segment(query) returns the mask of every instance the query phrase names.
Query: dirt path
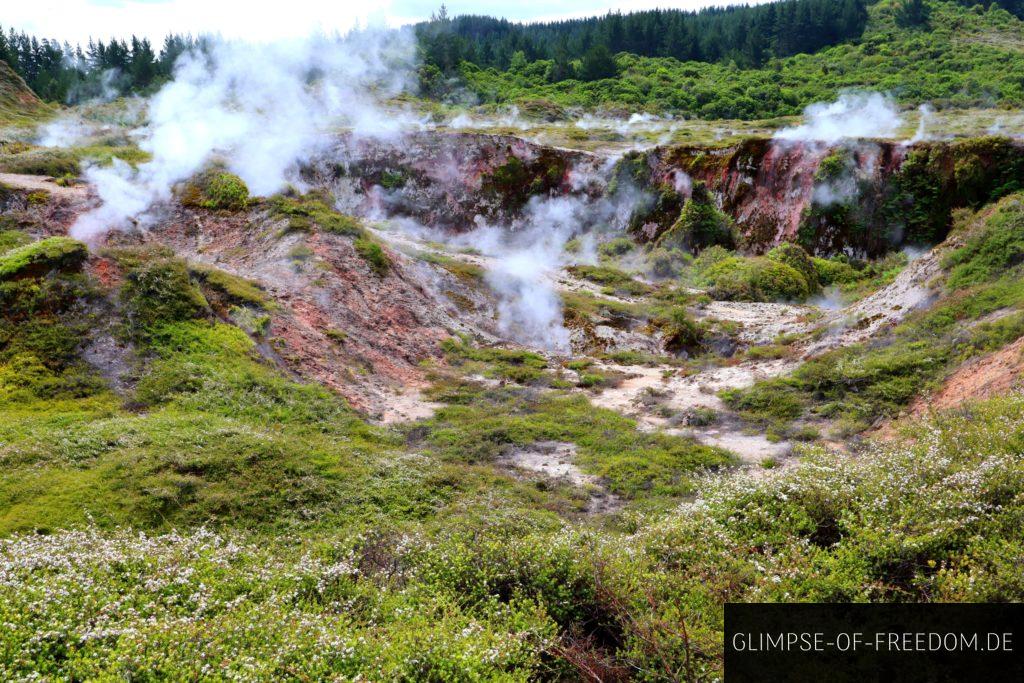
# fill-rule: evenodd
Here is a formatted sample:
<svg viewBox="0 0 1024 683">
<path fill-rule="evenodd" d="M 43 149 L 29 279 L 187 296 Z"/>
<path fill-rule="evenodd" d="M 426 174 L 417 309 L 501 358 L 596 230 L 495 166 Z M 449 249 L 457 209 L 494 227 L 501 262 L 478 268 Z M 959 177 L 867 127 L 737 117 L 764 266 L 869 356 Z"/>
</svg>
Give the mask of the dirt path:
<svg viewBox="0 0 1024 683">
<path fill-rule="evenodd" d="M 7 186 L 28 191 L 46 191 L 53 197 L 76 202 L 84 201 L 88 198 L 89 186 L 83 185 L 62 186 L 57 184 L 52 178 L 42 176 L 7 173 L 0 173 L 0 183 Z"/>
</svg>

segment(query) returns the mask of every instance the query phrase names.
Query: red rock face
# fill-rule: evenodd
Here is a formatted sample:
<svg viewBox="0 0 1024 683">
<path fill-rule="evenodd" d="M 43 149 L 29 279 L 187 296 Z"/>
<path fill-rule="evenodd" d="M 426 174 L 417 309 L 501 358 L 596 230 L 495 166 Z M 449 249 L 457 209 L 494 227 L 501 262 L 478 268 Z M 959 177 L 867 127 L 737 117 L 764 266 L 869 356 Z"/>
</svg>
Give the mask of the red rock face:
<svg viewBox="0 0 1024 683">
<path fill-rule="evenodd" d="M 827 147 L 794 143 L 774 144 L 769 145 L 752 177 L 744 174 L 742 169 L 730 169 L 723 180 L 721 187 L 726 197 L 735 198 L 729 203 L 736 222 L 752 231 L 766 232 L 767 246 L 795 240 L 804 209 L 810 204 L 814 188 L 814 177 L 821 160 L 830 153 Z M 769 232 L 774 226 L 774 233 Z"/>
<path fill-rule="evenodd" d="M 88 262 L 87 267 L 91 275 L 95 277 L 103 288 L 108 289 L 113 289 L 119 287 L 123 281 L 123 273 L 117 264 L 111 259 L 103 257 L 95 257 Z"/>
<path fill-rule="evenodd" d="M 384 410 L 394 392 L 424 384 L 424 371 L 420 364 L 426 359 L 441 360 L 439 342 L 461 328 L 457 311 L 444 305 L 444 296 L 433 290 L 431 280 L 439 280 L 438 291 L 460 287 L 456 282 L 444 280 L 448 273 L 429 272 L 429 278 L 415 269 L 428 267 L 391 252 L 392 267 L 384 277 L 375 274 L 353 248 L 351 237 L 318 233 L 289 233 L 281 236 L 282 226 L 260 209 L 234 214 L 175 208 L 157 228 L 144 235 L 111 234 L 110 242 L 157 243 L 171 247 L 176 254 L 192 262 L 204 263 L 260 283 L 276 304 L 266 336 L 256 340 L 261 353 L 298 377 L 325 385 L 345 397 L 354 407 L 374 415 Z M 110 265 L 105 259 L 95 259 L 91 269 L 101 280 L 114 281 Z M 297 244 L 303 244 L 313 253 L 299 261 L 288 254 Z"/>
<path fill-rule="evenodd" d="M 733 218 L 743 235 L 746 248 L 758 252 L 765 251 L 781 242 L 796 240 L 806 211 L 815 197 L 816 177 L 823 160 L 839 151 L 849 155 L 853 162 L 847 173 L 851 187 L 869 186 L 881 189 L 892 175 L 901 169 L 908 147 L 892 142 L 857 141 L 831 146 L 817 143 L 752 139 L 730 147 L 709 149 L 681 147 L 656 150 L 650 159 L 653 182 L 678 186 L 679 174 L 686 173 L 695 181 L 704 182 L 718 198 L 721 208 Z M 841 249 L 847 246 L 862 248 L 866 245 L 848 245 L 840 234 L 836 246 Z M 859 197 L 870 202 L 872 198 Z"/>
</svg>

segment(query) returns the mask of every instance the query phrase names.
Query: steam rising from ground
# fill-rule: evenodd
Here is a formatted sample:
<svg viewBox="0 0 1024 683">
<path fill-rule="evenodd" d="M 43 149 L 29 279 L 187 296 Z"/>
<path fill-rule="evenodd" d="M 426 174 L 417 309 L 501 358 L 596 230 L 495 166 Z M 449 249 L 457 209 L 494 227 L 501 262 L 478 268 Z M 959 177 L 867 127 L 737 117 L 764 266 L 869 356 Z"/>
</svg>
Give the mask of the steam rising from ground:
<svg viewBox="0 0 1024 683">
<path fill-rule="evenodd" d="M 596 235 L 605 232 L 618 232 L 626 223 L 632 211 L 643 195 L 633 187 L 621 186 L 612 198 L 602 194 L 599 198 L 586 194 L 554 196 L 535 196 L 527 204 L 520 217 L 507 224 L 491 224 L 478 217 L 476 227 L 467 233 L 455 235 L 401 218 L 392 219 L 391 223 L 418 240 L 440 242 L 458 250 L 470 249 L 479 256 L 485 269 L 484 280 L 497 298 L 498 330 L 503 338 L 558 354 L 570 353 L 570 332 L 564 326 L 562 301 L 558 291 L 557 278 L 564 265 L 589 259 L 587 253 L 566 253 L 566 243 L 575 237 L 596 260 Z M 611 164 L 601 173 L 571 173 L 575 189 L 606 183 Z"/>
<path fill-rule="evenodd" d="M 76 145 L 93 133 L 91 128 L 79 118 L 71 116 L 61 116 L 39 128 L 37 139 L 38 144 L 45 147 L 68 147 Z"/>
<path fill-rule="evenodd" d="M 928 128 L 934 123 L 935 113 L 934 109 L 928 104 L 923 104 L 918 107 L 919 115 L 919 119 L 917 128 L 913 137 L 906 144 L 913 144 L 931 139 L 931 135 Z"/>
<path fill-rule="evenodd" d="M 393 134 L 405 123 L 401 117 L 385 115 L 378 104 L 380 98 L 396 94 L 406 87 L 415 55 L 414 38 L 406 31 L 365 31 L 340 38 L 319 37 L 257 46 L 240 42 L 212 42 L 207 52 L 185 53 L 176 64 L 174 79 L 151 99 L 148 124 L 140 144 L 153 158 L 135 169 L 118 162 L 110 168 L 90 168 L 85 174 L 103 202 L 99 208 L 80 217 L 71 230 L 72 236 L 86 240 L 106 231 L 123 228 L 136 220 L 145 225 L 150 206 L 170 198 L 173 185 L 190 177 L 217 157 L 258 195 L 274 193 L 293 177 L 298 162 L 315 152 L 324 139 L 321 134 L 332 125 L 350 125 L 356 134 L 377 136 Z"/>
<path fill-rule="evenodd" d="M 595 200 L 582 197 L 561 196 L 557 197 L 533 197 L 525 208 L 522 217 L 508 227 L 484 225 L 457 239 L 457 243 L 471 246 L 492 259 L 484 279 L 498 297 L 498 326 L 502 335 L 523 344 L 562 354 L 570 352 L 570 332 L 564 327 L 561 297 L 556 290 L 554 278 L 557 271 L 566 264 L 565 244 L 572 238 L 591 230 L 614 224 L 623 214 L 620 204 L 604 199 Z"/>
<path fill-rule="evenodd" d="M 892 99 L 877 93 L 852 93 L 844 93 L 836 102 L 811 104 L 804 111 L 805 121 L 802 125 L 781 130 L 775 134 L 774 139 L 788 141 L 835 143 L 843 139 L 856 138 L 889 137 L 895 135 L 902 121 L 896 106 Z"/>
</svg>

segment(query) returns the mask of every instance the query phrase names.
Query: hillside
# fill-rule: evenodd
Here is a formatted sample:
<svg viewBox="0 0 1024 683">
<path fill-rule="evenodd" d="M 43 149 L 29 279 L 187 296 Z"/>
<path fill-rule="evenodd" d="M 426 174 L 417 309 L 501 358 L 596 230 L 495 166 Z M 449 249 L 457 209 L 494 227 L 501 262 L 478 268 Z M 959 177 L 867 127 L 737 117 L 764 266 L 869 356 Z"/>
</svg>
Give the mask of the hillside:
<svg viewBox="0 0 1024 683">
<path fill-rule="evenodd" d="M 480 69 L 468 63 L 461 68 L 466 87 L 484 102 L 527 102 L 544 99 L 558 105 L 631 111 L 668 112 L 706 119 L 759 119 L 796 114 L 813 102 L 834 100 L 844 88 L 861 88 L 891 93 L 902 105 L 915 106 L 927 102 L 938 108 L 987 107 L 1024 108 L 1024 88 L 1018 76 L 1024 68 L 1024 21 L 993 5 L 988 11 L 945 0 L 927 0 L 932 9 L 928 26 L 910 29 L 897 27 L 893 14 L 894 1 L 884 0 L 868 8 L 870 18 L 862 38 L 812 53 L 772 60 L 762 68 L 743 68 L 728 64 L 678 61 L 672 58 L 652 58 L 618 54 L 619 77 L 589 82 L 571 81 L 548 83 L 546 75 L 552 63 L 540 61 L 512 70 Z"/>
<path fill-rule="evenodd" d="M 1024 596 L 1018 573 L 1022 411 L 1012 354 L 1022 330 L 1019 259 L 1024 177 L 1019 147 L 1007 140 L 922 144 L 909 150 L 863 140 L 826 150 L 787 147 L 785 164 L 765 141 L 751 140 L 735 149 L 678 147 L 628 155 L 610 168 L 600 157 L 497 136 L 420 131 L 388 144 L 335 139 L 304 171 L 310 191 L 250 198 L 241 180 L 216 169 L 193 178 L 162 206 L 157 230 L 110 232 L 89 248 L 64 236 L 94 202 L 83 185 L 61 186 L 38 176 L 5 174 L 0 255 L 0 615 L 8 628 L 0 671 L 13 680 L 43 669 L 68 677 L 201 674 L 201 653 L 224 677 L 302 679 L 373 672 L 391 679 L 460 676 L 522 680 L 574 678 L 596 667 L 603 679 L 630 679 L 634 670 L 689 670 L 679 679 L 721 671 L 722 603 L 729 600 L 1016 600 Z M 900 185 L 929 167 L 951 201 L 921 225 L 942 225 L 935 249 L 912 261 L 876 222 L 853 226 L 844 212 L 802 214 L 822 237 L 878 238 L 879 258 L 848 258 L 835 240 L 808 244 L 817 256 L 757 226 L 786 226 L 787 213 L 743 223 L 749 201 L 789 200 L 808 166 L 818 185 L 836 181 L 835 169 L 888 155 L 893 161 L 849 169 L 879 173 L 863 185 L 924 207 L 930 185 Z M 530 223 L 569 201 L 593 220 L 557 249 L 569 259 L 535 280 L 508 269 L 522 256 L 471 238 L 467 215 L 515 225 L 534 246 L 552 224 Z M 613 232 L 599 227 L 629 183 L 658 201 L 635 204 Z M 991 390 L 962 387 L 970 364 L 986 366 Z M 930 416 L 914 405 L 934 390 L 951 410 Z M 666 185 L 687 171 L 695 186 L 673 199 Z M 762 168 L 748 191 L 735 184 L 751 165 Z M 953 157 L 977 173 L 942 176 Z M 876 503 L 897 484 L 904 494 L 887 506 Z M 540 320 L 548 294 L 556 301 L 553 317 Z M 849 206 L 885 204 L 865 193 Z"/>
<path fill-rule="evenodd" d="M 933 0 L 927 26 L 898 26 L 886 0 L 872 4 L 864 36 L 755 67 L 619 54 L 620 79 L 549 82 L 544 61 L 491 72 L 463 64 L 465 83 L 502 103 L 470 106 L 412 96 L 406 86 L 423 74 L 407 35 L 390 32 L 264 44 L 200 39 L 202 58 L 154 76 L 140 60 L 131 75 L 157 89 L 146 96 L 67 106 L 54 117 L 0 61 L 9 115 L 0 147 L 0 680 L 9 681 L 717 681 L 724 677 L 726 603 L 996 603 L 1024 601 L 1024 169 L 1022 22 L 1007 12 Z M 562 33 L 607 32 L 615 17 L 549 25 L 538 52 Z M 748 10 L 694 15 L 720 28 Z M 653 109 L 711 119 L 642 115 Z"/>
<path fill-rule="evenodd" d="M 46 107 L 17 74 L 4 62 L 0 59 L 0 125 L 17 125 L 36 121 L 48 111 Z"/>
</svg>

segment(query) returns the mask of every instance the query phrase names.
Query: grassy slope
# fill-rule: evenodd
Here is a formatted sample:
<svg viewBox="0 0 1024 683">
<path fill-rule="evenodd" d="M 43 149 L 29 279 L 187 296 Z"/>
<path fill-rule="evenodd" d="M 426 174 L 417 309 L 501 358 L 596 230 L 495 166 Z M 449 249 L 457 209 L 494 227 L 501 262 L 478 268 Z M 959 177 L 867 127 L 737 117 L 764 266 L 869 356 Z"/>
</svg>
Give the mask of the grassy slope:
<svg viewBox="0 0 1024 683">
<path fill-rule="evenodd" d="M 939 288 L 940 297 L 930 308 L 915 313 L 885 336 L 868 344 L 836 349 L 806 363 L 789 376 L 762 382 L 748 389 L 727 392 L 727 402 L 753 419 L 778 426 L 803 418 L 838 419 L 845 431 L 859 432 L 881 418 L 896 416 L 915 396 L 937 384 L 945 374 L 969 358 L 1001 348 L 1024 334 L 1024 288 L 1020 263 L 1024 252 L 1024 195 L 1013 194 L 960 221 L 951 238 L 965 241 L 964 246 L 948 251 L 944 263 L 946 272 Z"/>
<path fill-rule="evenodd" d="M 606 673 L 673 670 L 720 671 L 722 606 L 725 601 L 1018 600 L 1024 598 L 1019 566 L 1024 556 L 1019 530 L 1024 511 L 1020 495 L 1024 474 L 1018 455 L 1024 436 L 1024 403 L 1019 397 L 991 401 L 918 430 L 916 443 L 891 446 L 838 465 L 827 453 L 810 453 L 806 464 L 777 480 L 710 484 L 703 501 L 662 518 L 635 518 L 626 530 L 556 529 L 497 492 L 484 507 L 398 534 L 383 526 L 357 535 L 348 530 L 272 534 L 240 530 L 190 530 L 154 536 L 94 529 L 14 536 L 0 542 L 0 616 L 7 627 L 0 645 L 0 672 L 13 679 L 35 670 L 68 677 L 237 675 L 309 681 L 335 674 L 423 680 L 532 680 L 574 677 L 570 661 L 602 665 Z"/>
<path fill-rule="evenodd" d="M 31 90 L 6 62 L 0 61 L 0 125 L 18 125 L 35 123 L 40 119 L 50 114 L 50 110 Z"/>
<path fill-rule="evenodd" d="M 545 84 L 544 69 L 536 66 L 521 74 L 467 68 L 464 73 L 468 86 L 486 101 L 509 102 L 546 99 L 563 105 L 673 111 L 706 118 L 754 119 L 797 114 L 809 103 L 833 99 L 845 87 L 891 92 L 902 104 L 913 105 L 929 102 L 941 108 L 983 106 L 1024 107 L 1024 87 L 1018 75 L 1024 70 L 1024 23 L 1004 11 L 979 12 L 944 0 L 930 0 L 934 10 L 928 30 L 908 30 L 895 27 L 891 0 L 884 0 L 870 8 L 871 20 L 863 38 L 855 43 L 843 44 L 815 53 L 773 61 L 761 69 L 745 70 L 722 64 L 682 63 L 670 58 L 646 58 L 620 54 L 621 77 L 588 83 L 572 81 Z"/>
</svg>

